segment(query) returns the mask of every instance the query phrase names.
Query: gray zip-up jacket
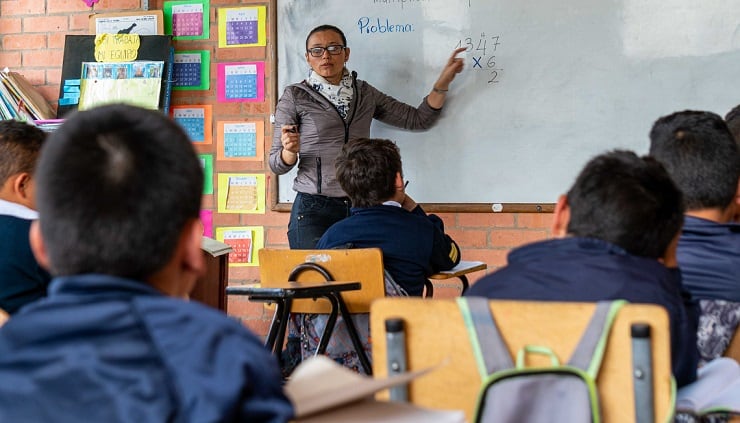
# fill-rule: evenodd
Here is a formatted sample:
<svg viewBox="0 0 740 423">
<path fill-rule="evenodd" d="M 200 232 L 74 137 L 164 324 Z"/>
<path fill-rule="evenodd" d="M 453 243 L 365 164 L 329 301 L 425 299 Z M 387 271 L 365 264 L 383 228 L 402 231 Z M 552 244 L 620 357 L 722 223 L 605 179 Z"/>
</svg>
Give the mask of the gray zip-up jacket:
<svg viewBox="0 0 740 423">
<path fill-rule="evenodd" d="M 334 163 L 343 145 L 351 139 L 369 137 L 371 124 L 373 118 L 393 126 L 413 130 L 420 130 L 430 128 L 439 118 L 441 111 L 431 107 L 424 98 L 419 106 L 415 108 L 381 92 L 366 82 L 356 78 L 356 73 L 352 72 L 354 92 L 346 122 L 342 118 L 334 106 L 323 96 L 311 88 L 305 81 L 288 86 L 279 100 L 276 109 L 272 144 L 269 156 L 269 165 L 272 171 L 279 175 L 289 172 L 295 165 L 288 165 L 282 160 L 281 125 L 298 125 L 300 136 L 300 154 L 297 162 L 298 172 L 293 185 L 294 191 L 310 194 L 319 194 L 331 197 L 342 197 L 346 196 L 336 179 Z"/>
</svg>

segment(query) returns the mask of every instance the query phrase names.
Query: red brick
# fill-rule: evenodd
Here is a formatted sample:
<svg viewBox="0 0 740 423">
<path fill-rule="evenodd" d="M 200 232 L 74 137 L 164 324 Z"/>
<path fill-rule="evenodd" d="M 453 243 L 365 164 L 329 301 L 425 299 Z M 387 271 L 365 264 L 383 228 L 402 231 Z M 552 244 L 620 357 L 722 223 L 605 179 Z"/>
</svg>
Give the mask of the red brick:
<svg viewBox="0 0 740 423">
<path fill-rule="evenodd" d="M 240 226 L 240 214 L 236 213 L 216 213 L 213 218 L 214 222 L 214 225 L 221 226 Z"/>
<path fill-rule="evenodd" d="M 240 319 L 245 326 L 253 333 L 258 336 L 262 337 L 263 341 L 268 334 L 271 323 L 271 319 L 254 319 L 248 320 Z"/>
<path fill-rule="evenodd" d="M 247 48 L 219 48 L 215 54 L 215 60 L 220 61 L 244 61 L 265 60 L 266 56 L 266 47 L 249 47 Z M 266 73 L 270 70 L 266 68 Z"/>
<path fill-rule="evenodd" d="M 466 248 L 470 247 L 477 248 L 487 248 L 488 232 L 484 230 L 461 230 L 453 229 L 448 226 L 445 227 L 445 232 L 452 237 L 461 248 Z"/>
<path fill-rule="evenodd" d="M 72 30 L 89 31 L 89 14 L 76 14 L 69 16 L 69 29 Z"/>
<path fill-rule="evenodd" d="M 274 248 L 288 248 L 287 227 L 283 228 L 275 229 L 266 229 L 265 245 Z"/>
<path fill-rule="evenodd" d="M 238 283 L 255 283 L 259 282 L 259 266 L 229 266 L 229 284 Z M 256 254 L 254 257 L 257 258 Z"/>
<path fill-rule="evenodd" d="M 140 0 L 102 0 L 91 8 L 87 7 L 81 0 L 48 0 L 47 10 L 49 14 L 79 12 L 85 12 L 89 13 L 106 11 L 109 12 L 117 11 L 140 10 Z"/>
<path fill-rule="evenodd" d="M 491 232 L 491 246 L 500 247 L 517 247 L 527 243 L 542 240 L 547 238 L 547 233 L 543 230 L 528 230 L 502 229 L 498 229 Z"/>
<path fill-rule="evenodd" d="M 55 85 L 49 85 L 37 86 L 36 88 L 49 103 L 53 106 L 57 104 L 59 96 L 59 84 Z"/>
<path fill-rule="evenodd" d="M 220 172 L 235 172 L 242 173 L 246 172 L 253 173 L 262 173 L 265 166 L 263 161 L 253 161 L 245 162 L 235 161 L 221 160 L 217 162 L 217 166 Z"/>
<path fill-rule="evenodd" d="M 20 71 L 21 65 L 21 51 L 14 51 L 10 52 L 4 51 L 0 51 L 0 68 L 8 67 L 12 70 Z"/>
<path fill-rule="evenodd" d="M 48 48 L 55 49 L 63 49 L 65 44 L 65 37 L 67 34 L 67 32 L 60 32 L 58 33 L 52 33 L 48 34 L 47 43 Z"/>
<path fill-rule="evenodd" d="M 63 50 L 28 50 L 23 52 L 22 60 L 22 64 L 24 67 L 31 66 L 38 66 L 46 68 L 51 67 L 57 67 L 62 63 L 63 57 Z"/>
<path fill-rule="evenodd" d="M 507 256 L 510 250 L 507 248 L 490 248 L 486 249 L 463 249 L 462 254 L 462 259 L 470 261 L 481 261 L 487 264 L 488 268 L 487 271 L 476 272 L 472 274 L 476 278 L 479 273 L 481 274 L 490 273 L 492 268 L 499 267 L 505 265 L 507 261 Z"/>
<path fill-rule="evenodd" d="M 41 0 L 4 0 L 0 2 L 0 15 L 5 17 L 19 15 L 45 14 L 46 2 Z"/>
<path fill-rule="evenodd" d="M 459 213 L 457 216 L 457 222 L 460 227 L 514 227 L 516 215 L 511 213 Z"/>
<path fill-rule="evenodd" d="M 0 28 L 2 28 L 2 34 L 18 34 L 23 32 L 22 29 L 21 18 L 0 18 Z"/>
<path fill-rule="evenodd" d="M 266 101 L 259 103 L 242 103 L 242 107 L 244 115 L 265 115 L 270 113 L 270 106 L 268 103 L 267 98 Z"/>
<path fill-rule="evenodd" d="M 23 69 L 19 72 L 33 85 L 38 86 L 46 84 L 46 71 L 43 69 Z"/>
<path fill-rule="evenodd" d="M 59 67 L 55 68 L 50 68 L 46 70 L 46 83 L 50 85 L 56 85 L 61 83 L 61 69 L 62 68 Z M 58 91 L 58 86 L 57 88 L 57 93 Z"/>
<path fill-rule="evenodd" d="M 6 35 L 2 38 L 3 50 L 36 50 L 45 49 L 47 45 L 47 38 L 46 34 L 26 35 L 28 34 L 13 34 L 11 35 Z"/>
<path fill-rule="evenodd" d="M 229 314 L 238 316 L 242 318 L 248 317 L 251 319 L 257 319 L 265 317 L 265 304 L 263 303 L 249 301 L 246 296 L 227 295 L 227 311 Z"/>
<path fill-rule="evenodd" d="M 27 17 L 23 19 L 23 33 L 26 35 L 30 33 L 41 32 L 45 33 L 52 32 L 50 33 L 59 32 L 66 32 L 68 28 L 68 22 L 69 20 L 67 16 L 40 16 L 36 17 Z"/>
<path fill-rule="evenodd" d="M 533 228 L 544 229 L 549 230 L 551 226 L 553 219 L 553 213 L 518 213 L 516 216 L 516 226 L 522 228 Z"/>
</svg>

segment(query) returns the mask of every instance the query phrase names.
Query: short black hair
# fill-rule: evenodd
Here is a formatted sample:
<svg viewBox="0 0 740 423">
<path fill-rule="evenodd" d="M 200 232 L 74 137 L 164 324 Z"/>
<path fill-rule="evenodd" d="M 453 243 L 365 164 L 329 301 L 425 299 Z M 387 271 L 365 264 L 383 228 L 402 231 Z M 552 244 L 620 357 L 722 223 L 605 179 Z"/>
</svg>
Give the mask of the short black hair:
<svg viewBox="0 0 740 423">
<path fill-rule="evenodd" d="M 677 185 L 683 192 L 686 210 L 717 209 L 725 209 L 733 203 L 737 190 L 740 173 L 740 155 L 737 144 L 724 121 L 720 116 L 712 112 L 685 110 L 662 117 L 656 120 L 650 132 L 650 154 L 663 164 Z"/>
<path fill-rule="evenodd" d="M 350 198 L 354 207 L 369 207 L 379 205 L 393 197 L 396 192 L 396 173 L 402 173 L 402 163 L 399 150 L 396 144 L 392 141 L 385 139 L 360 138 L 350 141 L 344 145 L 335 162 L 337 181 Z"/>
<path fill-rule="evenodd" d="M 736 141 L 736 142 L 740 143 L 740 105 L 737 105 L 726 114 L 724 119 L 729 129 Z"/>
<path fill-rule="evenodd" d="M 199 217 L 203 179 L 201 164 L 185 132 L 172 120 L 160 112 L 120 104 L 104 106 L 74 113 L 50 138 L 42 150 L 37 169 L 37 200 L 42 234 L 53 274 L 60 275 L 98 273 L 143 280 L 162 268 L 171 258 L 184 228 L 188 222 Z"/>
<path fill-rule="evenodd" d="M 332 25 L 325 24 L 316 27 L 310 31 L 306 38 L 305 47 L 307 52 L 309 48 L 308 44 L 310 38 L 314 33 L 326 31 L 331 31 L 335 32 L 340 35 L 344 47 L 347 47 L 347 42 L 346 37 L 342 30 L 337 27 Z"/>
<path fill-rule="evenodd" d="M 24 172 L 33 174 L 38 157 L 43 144 L 47 136 L 46 133 L 37 127 L 24 122 L 13 120 L 4 120 L 0 122 L 0 186 L 12 176 Z"/>
<path fill-rule="evenodd" d="M 654 258 L 662 257 L 671 242 L 680 231 L 683 221 L 682 195 L 662 165 L 651 157 L 639 157 L 631 151 L 616 150 L 595 157 L 586 164 L 567 194 L 567 198 L 570 209 L 570 220 L 567 230 L 570 235 L 597 238 L 617 245 L 633 255 Z"/>
</svg>

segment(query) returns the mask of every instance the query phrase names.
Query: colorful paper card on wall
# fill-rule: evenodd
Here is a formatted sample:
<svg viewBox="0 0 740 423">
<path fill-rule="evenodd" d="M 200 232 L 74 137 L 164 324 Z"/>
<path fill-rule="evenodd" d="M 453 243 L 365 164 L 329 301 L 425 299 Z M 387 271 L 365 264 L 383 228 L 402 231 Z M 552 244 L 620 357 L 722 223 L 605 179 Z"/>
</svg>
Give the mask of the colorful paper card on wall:
<svg viewBox="0 0 740 423">
<path fill-rule="evenodd" d="M 209 39 L 210 4 L 209 0 L 179 0 L 177 1 L 166 1 L 163 6 L 166 34 L 173 35 L 173 39 L 180 40 Z"/>
<path fill-rule="evenodd" d="M 218 9 L 219 35 L 219 47 L 223 48 L 228 47 L 241 47 L 266 46 L 266 32 L 265 28 L 266 14 L 266 6 L 258 6 L 256 7 L 222 8 Z"/>
<path fill-rule="evenodd" d="M 126 103 L 150 109 L 158 109 L 161 85 L 161 78 L 164 62 L 160 61 L 137 61 L 133 62 L 103 63 L 97 62 L 83 62 L 79 98 L 79 110 L 86 110 L 96 106 L 112 103 Z"/>
<path fill-rule="evenodd" d="M 206 50 L 198 50 L 196 51 L 186 51 L 176 52 L 174 56 L 173 81 L 173 89 L 178 90 L 208 90 L 210 87 L 210 52 Z"/>
<path fill-rule="evenodd" d="M 213 154 L 198 154 L 200 161 L 203 168 L 204 176 L 204 182 L 203 193 L 204 195 L 213 194 Z"/>
<path fill-rule="evenodd" d="M 160 10 L 147 10 L 145 11 L 135 11 L 104 13 L 94 13 L 89 16 L 90 26 L 89 30 L 91 34 L 100 34 L 104 33 L 123 34 L 127 33 L 131 34 L 146 35 L 164 35 L 163 12 Z"/>
<path fill-rule="evenodd" d="M 218 173 L 218 191 L 217 200 L 219 213 L 232 213 L 261 214 L 265 213 L 265 174 L 248 174 Z"/>
<path fill-rule="evenodd" d="M 213 210 L 200 210 L 200 218 L 203 228 L 203 236 L 210 237 L 208 238 L 213 238 Z"/>
<path fill-rule="evenodd" d="M 239 121 L 219 121 L 217 124 L 217 157 L 219 160 L 242 161 L 263 161 L 264 153 L 264 122 L 260 121 L 253 121 L 249 122 Z"/>
<path fill-rule="evenodd" d="M 222 227 L 216 228 L 216 239 L 231 246 L 233 251 L 229 253 L 229 267 L 235 267 L 258 266 L 259 263 L 257 251 L 264 247 L 264 228 L 260 226 L 245 226 L 243 227 Z"/>
<path fill-rule="evenodd" d="M 222 102 L 264 102 L 264 62 L 241 62 L 239 63 L 222 63 L 218 64 L 218 100 Z"/>
<path fill-rule="evenodd" d="M 171 107 L 171 114 L 174 120 L 183 127 L 190 138 L 191 142 L 199 144 L 212 144 L 212 105 L 179 105 Z"/>
</svg>

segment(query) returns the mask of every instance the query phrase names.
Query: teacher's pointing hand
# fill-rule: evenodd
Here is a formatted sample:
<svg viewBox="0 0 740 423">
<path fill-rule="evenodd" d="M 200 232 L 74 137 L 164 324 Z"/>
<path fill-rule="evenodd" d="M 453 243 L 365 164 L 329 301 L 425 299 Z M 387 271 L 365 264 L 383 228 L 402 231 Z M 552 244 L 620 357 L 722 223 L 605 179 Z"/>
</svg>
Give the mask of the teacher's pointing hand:
<svg viewBox="0 0 740 423">
<path fill-rule="evenodd" d="M 449 84 L 453 81 L 457 74 L 463 70 L 464 66 L 464 58 L 458 58 L 457 55 L 465 51 L 468 47 L 462 47 L 454 50 L 453 52 L 447 61 L 438 79 L 435 83 L 427 99 L 428 102 L 431 107 L 438 109 L 442 107 L 444 103 L 446 94 L 449 88 Z"/>
</svg>

